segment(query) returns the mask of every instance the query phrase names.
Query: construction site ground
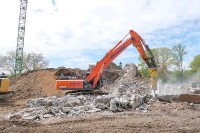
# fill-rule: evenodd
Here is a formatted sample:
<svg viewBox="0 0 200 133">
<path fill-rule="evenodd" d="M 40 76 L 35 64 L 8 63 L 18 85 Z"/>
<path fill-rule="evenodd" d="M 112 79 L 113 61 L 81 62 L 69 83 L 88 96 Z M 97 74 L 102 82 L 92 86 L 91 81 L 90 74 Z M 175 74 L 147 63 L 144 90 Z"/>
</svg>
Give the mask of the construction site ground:
<svg viewBox="0 0 200 133">
<path fill-rule="evenodd" d="M 189 133 L 200 132 L 200 126 L 199 128 L 200 118 L 200 104 L 189 103 L 185 102 L 164 102 L 156 100 L 150 103 L 150 106 L 148 110 L 137 110 L 132 111 L 132 110 L 114 113 L 110 111 L 103 111 L 92 113 L 87 113 L 74 116 L 64 117 L 60 116 L 56 117 L 52 117 L 42 120 L 24 120 L 16 118 L 13 118 L 9 120 L 1 119 L 0 117 L 0 133 L 15 133 L 24 133 L 39 132 L 37 133 L 46 132 L 54 133 L 67 132 L 76 132 L 80 133 L 91 132 L 103 133 L 108 132 L 146 132 L 151 132 L 155 133 L 166 132 L 166 133 L 171 132 Z M 11 89 L 16 92 L 15 96 L 9 99 L 3 100 L 0 101 L 0 114 L 12 112 L 16 112 L 26 108 L 26 104 L 27 100 L 34 98 L 41 97 L 45 97 L 51 95 L 61 96 L 64 95 L 64 92 L 57 91 L 54 89 L 55 81 L 55 69 L 49 69 L 48 70 L 44 70 L 27 73 L 16 78 L 11 80 Z"/>
<path fill-rule="evenodd" d="M 37 121 L 20 120 L 14 120 L 0 121 L 0 132 L 16 132 L 24 133 L 31 132 L 48 132 L 52 133 L 57 132 L 103 132 L 155 132 L 159 132 L 157 133 L 164 132 L 178 132 L 183 133 L 200 132 L 199 124 L 200 122 L 200 105 L 196 104 L 192 105 L 188 103 L 173 103 L 159 102 L 160 101 L 153 103 L 151 107 L 151 111 L 146 112 L 138 111 L 129 111 L 116 113 L 108 112 L 100 112 L 88 114 L 84 114 L 80 116 L 66 117 L 60 118 L 62 117 L 57 117 L 51 118 L 36 122 Z M 11 99 L 5 103 L 1 103 L 0 113 L 4 113 L 6 112 L 19 110 L 22 108 L 24 108 L 26 99 L 20 100 Z"/>
</svg>

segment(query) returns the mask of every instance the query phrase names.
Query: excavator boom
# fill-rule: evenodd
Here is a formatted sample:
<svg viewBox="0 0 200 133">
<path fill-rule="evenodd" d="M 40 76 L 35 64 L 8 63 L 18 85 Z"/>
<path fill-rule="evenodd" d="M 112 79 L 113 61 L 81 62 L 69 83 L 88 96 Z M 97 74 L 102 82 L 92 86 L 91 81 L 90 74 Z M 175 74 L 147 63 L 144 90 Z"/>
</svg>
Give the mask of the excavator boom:
<svg viewBox="0 0 200 133">
<path fill-rule="evenodd" d="M 137 49 L 144 61 L 147 65 L 149 68 L 152 78 L 152 87 L 154 90 L 157 89 L 157 79 L 156 81 L 157 75 L 157 65 L 156 65 L 154 57 L 151 51 L 148 46 L 144 41 L 135 31 L 131 30 L 130 31 L 129 33 L 131 37 L 129 38 L 124 42 L 123 43 L 123 39 L 121 40 L 108 52 L 106 54 L 102 60 L 98 62 L 91 72 L 89 76 L 87 76 L 86 80 L 89 82 L 93 81 L 92 84 L 92 88 L 95 88 L 103 70 L 117 57 L 131 44 Z M 147 58 L 147 56 L 145 52 L 145 50 L 149 52 L 150 56 L 150 57 Z M 125 38 L 128 34 L 124 37 Z"/>
</svg>

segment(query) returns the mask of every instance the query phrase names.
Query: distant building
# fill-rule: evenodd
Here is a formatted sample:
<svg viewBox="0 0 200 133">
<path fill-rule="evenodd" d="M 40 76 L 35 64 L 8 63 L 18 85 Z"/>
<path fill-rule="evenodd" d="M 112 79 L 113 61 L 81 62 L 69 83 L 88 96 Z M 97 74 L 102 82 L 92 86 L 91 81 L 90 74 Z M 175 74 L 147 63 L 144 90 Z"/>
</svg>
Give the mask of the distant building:
<svg viewBox="0 0 200 133">
<path fill-rule="evenodd" d="M 120 61 L 119 66 L 122 70 L 122 63 Z"/>
</svg>

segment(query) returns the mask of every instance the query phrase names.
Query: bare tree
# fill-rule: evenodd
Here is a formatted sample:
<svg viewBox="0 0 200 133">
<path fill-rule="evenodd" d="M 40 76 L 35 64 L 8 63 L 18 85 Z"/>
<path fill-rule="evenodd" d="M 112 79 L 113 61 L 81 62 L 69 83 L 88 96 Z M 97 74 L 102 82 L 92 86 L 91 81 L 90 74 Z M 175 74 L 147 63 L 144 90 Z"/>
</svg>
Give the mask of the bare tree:
<svg viewBox="0 0 200 133">
<path fill-rule="evenodd" d="M 37 70 L 46 68 L 49 64 L 49 62 L 42 54 L 38 54 L 31 52 L 33 53 L 27 53 L 29 54 L 24 53 L 23 62 L 23 72 L 26 72 L 32 70 Z M 0 67 L 5 70 L 11 73 L 12 74 L 14 74 L 15 65 L 15 61 L 16 53 L 12 51 L 8 52 L 7 51 L 6 55 L 0 55 Z"/>
<path fill-rule="evenodd" d="M 180 69 L 182 72 L 183 68 L 183 61 L 184 55 L 188 54 L 187 53 L 185 50 L 185 46 L 181 44 L 178 44 L 174 46 L 173 49 L 173 51 L 175 60 L 174 64 L 178 67 L 176 68 Z"/>
<path fill-rule="evenodd" d="M 0 59 L 1 57 L 0 62 L 0 67 L 9 72 L 12 74 L 14 74 L 14 68 L 15 64 L 14 66 L 15 60 L 15 52 L 11 51 L 10 51 L 8 52 L 7 52 L 5 56 L 1 56 Z"/>
<path fill-rule="evenodd" d="M 37 70 L 46 68 L 49 64 L 49 62 L 42 54 L 38 54 L 31 52 L 33 53 L 24 54 L 24 67 L 23 67 L 25 72 L 28 71 L 33 70 Z"/>
<path fill-rule="evenodd" d="M 174 62 L 175 66 L 177 67 L 180 72 L 180 74 L 178 74 L 180 79 L 181 79 L 182 82 L 183 80 L 183 63 L 184 55 L 188 54 L 187 53 L 185 50 L 185 46 L 179 43 L 180 44 L 175 45 L 173 48 Z"/>
</svg>

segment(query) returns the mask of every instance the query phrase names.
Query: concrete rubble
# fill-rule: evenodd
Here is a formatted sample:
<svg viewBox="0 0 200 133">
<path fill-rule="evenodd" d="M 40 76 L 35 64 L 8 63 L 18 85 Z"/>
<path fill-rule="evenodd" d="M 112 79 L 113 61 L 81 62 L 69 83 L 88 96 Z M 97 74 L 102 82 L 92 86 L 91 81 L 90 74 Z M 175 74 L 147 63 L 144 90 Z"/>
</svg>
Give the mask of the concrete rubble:
<svg viewBox="0 0 200 133">
<path fill-rule="evenodd" d="M 118 95 L 122 95 L 130 93 L 138 93 L 142 95 L 150 94 L 150 87 L 149 80 L 140 79 L 139 74 L 137 68 L 135 64 L 126 64 L 123 70 L 121 71 L 120 76 L 119 78 L 115 80 L 115 82 L 108 87 L 106 88 L 110 88 L 110 92 Z"/>
<path fill-rule="evenodd" d="M 105 111 L 103 110 L 114 112 L 120 112 L 128 110 L 135 110 L 148 111 L 149 106 L 149 102 L 152 100 L 149 94 L 149 86 L 144 81 L 140 81 L 138 77 L 137 68 L 134 64 L 127 64 L 124 69 L 119 73 L 120 77 L 113 83 L 107 86 L 109 93 L 108 95 L 74 95 L 56 96 L 52 96 L 41 98 L 35 98 L 27 101 L 25 109 L 20 111 L 21 112 L 12 113 L 8 115 L 8 119 L 19 118 L 30 120 L 41 120 L 52 117 L 57 116 L 62 116 L 60 117 L 79 115 L 86 113 L 91 113 Z"/>
<path fill-rule="evenodd" d="M 51 117 L 56 116 L 71 116 L 78 115 L 86 113 L 91 113 L 103 111 L 105 110 L 115 112 L 119 112 L 127 110 L 134 110 L 143 105 L 145 101 L 145 97 L 140 95 L 141 94 L 132 93 L 134 94 L 128 94 L 121 96 L 117 96 L 112 94 L 99 96 L 87 95 L 82 95 L 74 96 L 70 95 L 62 97 L 55 97 L 55 96 L 44 98 L 38 98 L 27 101 L 26 106 L 27 108 L 21 111 L 16 113 L 10 114 L 8 118 L 10 119 L 18 117 L 19 118 L 30 120 L 40 120 Z M 145 108 L 141 109 L 139 110 L 144 110 Z"/>
</svg>

